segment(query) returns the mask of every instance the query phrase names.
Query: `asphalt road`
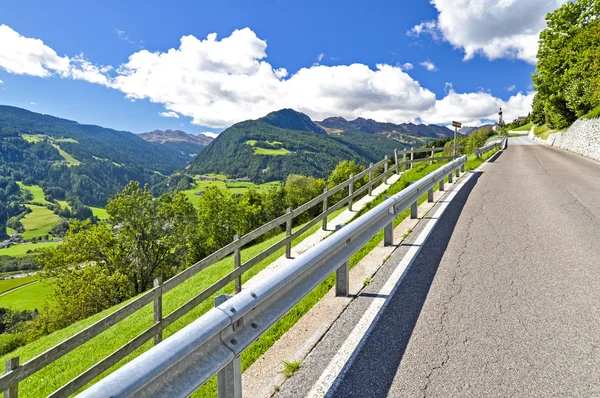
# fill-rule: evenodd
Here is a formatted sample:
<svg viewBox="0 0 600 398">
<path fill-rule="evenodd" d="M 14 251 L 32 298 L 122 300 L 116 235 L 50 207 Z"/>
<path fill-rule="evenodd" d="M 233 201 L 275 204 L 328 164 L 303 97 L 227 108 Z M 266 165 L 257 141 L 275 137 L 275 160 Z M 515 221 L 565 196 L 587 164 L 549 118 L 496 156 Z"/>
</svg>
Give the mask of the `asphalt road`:
<svg viewBox="0 0 600 398">
<path fill-rule="evenodd" d="M 440 218 L 435 228 L 374 323 L 326 392 L 329 397 L 583 397 L 600 396 L 600 164 L 561 150 L 533 144 L 526 138 L 512 138 L 508 149 L 470 178 Z M 410 247 L 410 241 L 399 247 L 362 294 L 351 304 L 302 364 L 301 369 L 283 385 L 277 397 L 305 397 L 320 379 L 353 329 Z M 415 240 L 426 223 L 420 223 L 410 237 Z"/>
</svg>

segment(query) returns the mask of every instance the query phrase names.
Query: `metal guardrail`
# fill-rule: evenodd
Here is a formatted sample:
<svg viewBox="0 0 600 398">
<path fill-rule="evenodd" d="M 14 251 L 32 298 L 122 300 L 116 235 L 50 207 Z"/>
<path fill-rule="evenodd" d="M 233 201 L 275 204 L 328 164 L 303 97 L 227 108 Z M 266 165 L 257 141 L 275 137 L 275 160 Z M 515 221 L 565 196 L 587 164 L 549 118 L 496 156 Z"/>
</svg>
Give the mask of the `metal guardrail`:
<svg viewBox="0 0 600 398">
<path fill-rule="evenodd" d="M 331 189 L 325 189 L 324 193 L 295 209 L 288 209 L 287 213 L 242 236 L 193 265 L 163 283 L 161 279 L 155 279 L 153 288 L 90 326 L 19 366 L 19 357 L 12 358 L 7 362 L 5 374 L 0 376 L 0 391 L 5 391 L 5 397 L 16 398 L 18 394 L 18 383 L 74 350 L 149 304 L 154 303 L 154 321 L 153 325 L 112 353 L 52 393 L 50 397 L 65 397 L 71 395 L 153 338 L 155 346 L 162 341 L 162 331 L 207 299 L 229 284 L 234 280 L 236 293 L 241 292 L 242 274 L 284 246 L 288 259 L 291 254 L 292 241 L 299 237 L 317 223 L 322 222 L 322 228 L 327 229 L 327 218 L 330 214 L 347 205 L 350 210 L 355 199 L 366 193 L 371 194 L 373 188 L 382 182 L 386 183 L 389 176 L 413 167 L 414 163 L 452 160 L 454 156 L 434 156 L 436 152 L 446 151 L 463 148 L 461 145 L 456 147 L 445 147 L 395 150 L 393 161 L 387 157 Z M 166 293 L 216 262 L 233 254 L 234 266 L 232 271 L 181 306 L 163 317 L 162 298 Z M 241 262 L 240 252 L 242 247 L 285 224 L 286 228 L 286 237 L 244 263 Z M 322 213 L 292 233 L 293 219 L 321 203 L 323 209 Z M 349 194 L 333 206 L 328 207 L 328 200 L 332 195 L 347 189 Z M 354 191 L 355 181 L 367 178 L 368 183 Z M 415 153 L 425 153 L 431 157 L 415 159 Z M 374 176 L 382 168 L 381 174 Z"/>
<path fill-rule="evenodd" d="M 384 229 L 384 243 L 392 244 L 394 219 L 409 206 L 416 214 L 418 199 L 428 193 L 428 200 L 433 200 L 433 188 L 438 183 L 443 191 L 443 183 L 446 176 L 451 182 L 453 173 L 458 177 L 468 158 L 464 155 L 433 172 L 394 195 L 293 260 L 285 266 L 274 271 L 233 297 L 219 297 L 214 308 L 158 345 L 147 351 L 80 394 L 79 397 L 124 397 L 141 396 L 164 397 L 185 397 L 190 395 L 215 374 L 218 378 L 219 397 L 241 397 L 241 353 L 332 273 L 336 271 L 336 278 L 348 278 L 348 259 L 380 231 Z"/>
<path fill-rule="evenodd" d="M 475 148 L 475 153 L 476 157 L 479 157 L 485 153 L 492 150 L 496 148 L 499 148 L 506 149 L 508 141 L 506 137 L 494 142 L 486 145 L 480 148 Z"/>
</svg>

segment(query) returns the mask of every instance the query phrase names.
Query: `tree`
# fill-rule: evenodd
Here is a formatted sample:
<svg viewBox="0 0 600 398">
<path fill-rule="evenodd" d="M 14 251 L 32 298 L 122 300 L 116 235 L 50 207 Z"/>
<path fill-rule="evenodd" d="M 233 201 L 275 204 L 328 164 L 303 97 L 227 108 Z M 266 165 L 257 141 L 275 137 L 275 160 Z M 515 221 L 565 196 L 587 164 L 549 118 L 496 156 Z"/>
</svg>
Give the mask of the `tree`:
<svg viewBox="0 0 600 398">
<path fill-rule="evenodd" d="M 206 192 L 200 198 L 198 204 L 198 212 L 199 236 L 202 243 L 203 251 L 205 256 L 232 242 L 235 234 L 237 233 L 236 228 L 237 221 L 236 216 L 236 206 L 235 202 L 230 196 L 223 193 L 215 186 L 207 186 Z"/>
<path fill-rule="evenodd" d="M 339 162 L 328 178 L 327 183 L 327 187 L 331 189 L 347 180 L 352 175 L 356 175 L 365 169 L 354 161 L 343 160 Z M 348 195 L 347 188 L 329 197 L 332 204 L 338 202 Z M 354 186 L 355 190 L 358 189 L 366 183 L 366 179 L 356 181 Z"/>
</svg>

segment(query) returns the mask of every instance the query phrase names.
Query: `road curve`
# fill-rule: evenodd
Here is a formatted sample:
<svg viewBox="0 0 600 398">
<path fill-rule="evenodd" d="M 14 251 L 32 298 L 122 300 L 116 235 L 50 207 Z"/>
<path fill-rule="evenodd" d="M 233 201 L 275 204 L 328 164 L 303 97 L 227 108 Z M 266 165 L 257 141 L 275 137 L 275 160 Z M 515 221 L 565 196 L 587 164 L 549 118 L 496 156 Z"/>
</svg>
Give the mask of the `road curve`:
<svg viewBox="0 0 600 398">
<path fill-rule="evenodd" d="M 543 397 L 600 396 L 600 164 L 562 150 L 535 144 L 526 138 L 511 138 L 508 149 L 472 177 L 450 205 L 378 319 L 328 391 L 329 397 Z M 307 358 L 298 373 L 286 382 L 276 396 L 306 396 L 335 354 L 396 264 L 402 260 L 403 250 L 401 246 L 360 297 L 356 299 Z"/>
</svg>

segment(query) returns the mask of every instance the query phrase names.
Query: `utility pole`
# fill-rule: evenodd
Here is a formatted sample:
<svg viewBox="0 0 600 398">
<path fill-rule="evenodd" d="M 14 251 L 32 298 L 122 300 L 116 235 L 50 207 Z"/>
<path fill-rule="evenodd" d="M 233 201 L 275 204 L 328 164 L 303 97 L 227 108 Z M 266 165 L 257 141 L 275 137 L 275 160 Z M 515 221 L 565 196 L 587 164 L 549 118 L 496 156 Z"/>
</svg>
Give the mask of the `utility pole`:
<svg viewBox="0 0 600 398">
<path fill-rule="evenodd" d="M 452 124 L 455 128 L 454 135 L 454 148 L 453 155 L 454 153 L 454 158 L 456 158 L 457 152 L 456 145 L 457 147 L 457 138 L 458 128 L 461 128 L 462 126 L 461 122 L 453 121 Z"/>
</svg>

